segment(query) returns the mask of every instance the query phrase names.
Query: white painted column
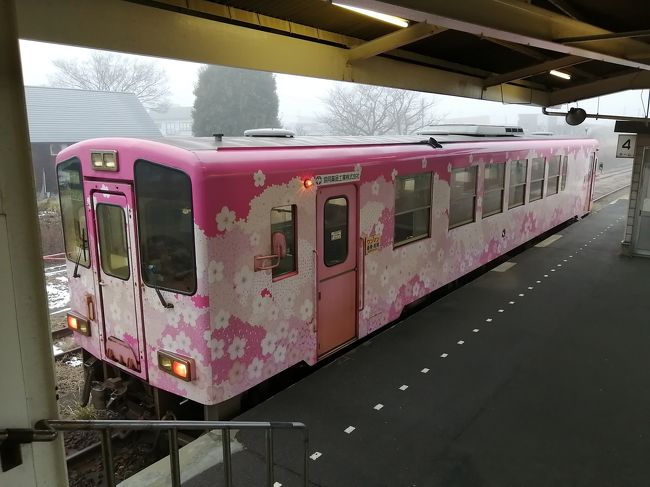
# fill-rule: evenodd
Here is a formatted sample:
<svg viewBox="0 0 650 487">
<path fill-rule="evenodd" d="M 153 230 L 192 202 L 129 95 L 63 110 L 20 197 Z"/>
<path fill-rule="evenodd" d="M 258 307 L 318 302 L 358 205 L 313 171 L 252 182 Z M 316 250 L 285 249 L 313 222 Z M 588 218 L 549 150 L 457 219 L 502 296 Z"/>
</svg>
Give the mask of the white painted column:
<svg viewBox="0 0 650 487">
<path fill-rule="evenodd" d="M 0 333 L 0 428 L 32 428 L 37 420 L 57 417 L 52 353 L 35 197 L 17 33 L 14 0 L 0 0 Z M 0 486 L 64 486 L 68 484 L 62 443 L 60 439 L 53 442 L 22 445 L 22 464 L 5 472 L 0 471 Z"/>
<path fill-rule="evenodd" d="M 646 134 L 638 133 L 636 139 L 636 145 L 632 171 L 632 178 L 629 196 L 629 203 L 626 223 L 624 237 L 621 243 L 623 253 L 627 255 L 634 255 L 634 238 L 636 230 L 638 207 L 638 196 L 642 182 L 642 173 L 644 149 L 650 147 L 650 134 Z"/>
</svg>

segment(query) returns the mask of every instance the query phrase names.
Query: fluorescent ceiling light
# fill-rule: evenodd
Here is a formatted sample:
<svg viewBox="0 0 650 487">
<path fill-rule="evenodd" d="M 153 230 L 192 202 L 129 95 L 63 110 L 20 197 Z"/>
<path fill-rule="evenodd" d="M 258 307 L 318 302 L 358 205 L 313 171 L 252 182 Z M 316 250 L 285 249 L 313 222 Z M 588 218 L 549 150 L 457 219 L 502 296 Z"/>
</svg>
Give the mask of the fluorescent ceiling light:
<svg viewBox="0 0 650 487">
<path fill-rule="evenodd" d="M 334 2 L 332 4 L 376 19 L 401 27 L 405 28 L 409 25 L 407 20 L 397 17 L 390 15 L 377 12 L 370 10 Z"/>
<path fill-rule="evenodd" d="M 555 70 L 551 70 L 550 73 L 550 74 L 555 76 L 558 77 L 569 80 L 571 79 L 571 75 L 570 74 Z"/>
</svg>

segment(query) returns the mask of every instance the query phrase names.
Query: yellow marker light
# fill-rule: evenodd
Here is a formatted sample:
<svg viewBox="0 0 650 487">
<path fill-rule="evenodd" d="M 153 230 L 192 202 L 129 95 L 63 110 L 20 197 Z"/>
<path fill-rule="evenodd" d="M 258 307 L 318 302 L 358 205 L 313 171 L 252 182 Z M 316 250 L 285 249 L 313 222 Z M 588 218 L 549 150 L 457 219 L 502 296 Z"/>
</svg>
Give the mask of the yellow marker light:
<svg viewBox="0 0 650 487">
<path fill-rule="evenodd" d="M 106 171 L 118 171 L 119 168 L 117 151 L 113 150 L 98 150 L 91 152 L 91 161 L 92 165 L 95 170 Z"/>
<path fill-rule="evenodd" d="M 72 330 L 82 334 L 86 336 L 91 336 L 91 329 L 88 320 L 82 318 L 68 313 L 67 318 L 67 322 L 68 328 L 72 329 Z"/>
<path fill-rule="evenodd" d="M 92 164 L 94 168 L 101 168 L 103 164 L 103 158 L 102 153 L 98 152 L 92 152 L 91 154 L 91 158 Z"/>
<path fill-rule="evenodd" d="M 165 372 L 178 378 L 185 381 L 189 381 L 193 380 L 194 360 L 191 358 L 167 351 L 160 350 L 157 352 L 159 368 Z"/>
<path fill-rule="evenodd" d="M 314 184 L 314 183 L 313 179 L 309 178 L 311 179 L 305 179 L 303 183 L 305 188 L 308 189 L 310 189 Z"/>
</svg>

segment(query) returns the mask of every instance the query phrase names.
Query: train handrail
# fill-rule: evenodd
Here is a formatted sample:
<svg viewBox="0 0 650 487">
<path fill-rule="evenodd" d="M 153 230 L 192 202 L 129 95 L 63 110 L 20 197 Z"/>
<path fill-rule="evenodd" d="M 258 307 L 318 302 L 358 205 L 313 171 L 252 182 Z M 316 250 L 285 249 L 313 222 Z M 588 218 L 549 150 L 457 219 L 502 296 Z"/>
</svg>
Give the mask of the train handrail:
<svg viewBox="0 0 650 487">
<path fill-rule="evenodd" d="M 359 268 L 358 287 L 360 287 L 359 292 L 359 300 L 360 306 L 358 307 L 358 311 L 363 311 L 365 307 L 365 238 L 360 236 L 360 265 L 357 267 Z"/>
<path fill-rule="evenodd" d="M 223 461 L 225 486 L 232 487 L 232 462 L 230 444 L 230 434 L 232 430 L 265 430 L 266 468 L 266 486 L 271 487 L 275 484 L 273 452 L 274 447 L 273 430 L 298 430 L 302 432 L 303 440 L 303 486 L 308 487 L 309 436 L 307 427 L 303 423 L 295 422 L 260 422 L 226 421 L 130 420 L 40 420 L 33 429 L 15 428 L 0 429 L 0 444 L 7 448 L 15 447 L 20 448 L 20 444 L 35 442 L 55 441 L 59 432 L 72 431 L 97 431 L 101 433 L 102 459 L 107 486 L 115 487 L 115 473 L 113 467 L 113 456 L 111 444 L 111 431 L 117 430 L 144 431 L 169 431 L 170 467 L 172 487 L 181 487 L 179 448 L 178 443 L 178 430 L 220 430 L 222 437 Z"/>
<path fill-rule="evenodd" d="M 313 250 L 313 264 L 314 280 L 313 293 L 314 303 L 312 309 L 312 317 L 309 323 L 313 325 L 311 330 L 315 333 L 317 330 L 317 320 L 318 298 L 318 252 L 315 250 Z"/>
</svg>

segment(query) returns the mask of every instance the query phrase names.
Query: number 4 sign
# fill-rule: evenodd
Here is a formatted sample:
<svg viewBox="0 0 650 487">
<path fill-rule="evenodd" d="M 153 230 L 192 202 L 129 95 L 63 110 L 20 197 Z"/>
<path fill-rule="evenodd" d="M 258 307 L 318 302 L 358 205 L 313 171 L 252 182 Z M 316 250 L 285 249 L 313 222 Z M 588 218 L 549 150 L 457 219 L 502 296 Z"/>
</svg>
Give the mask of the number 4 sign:
<svg viewBox="0 0 650 487">
<path fill-rule="evenodd" d="M 618 136 L 618 140 L 616 156 L 618 158 L 632 158 L 634 157 L 636 141 L 636 135 L 625 134 L 621 134 Z"/>
</svg>

